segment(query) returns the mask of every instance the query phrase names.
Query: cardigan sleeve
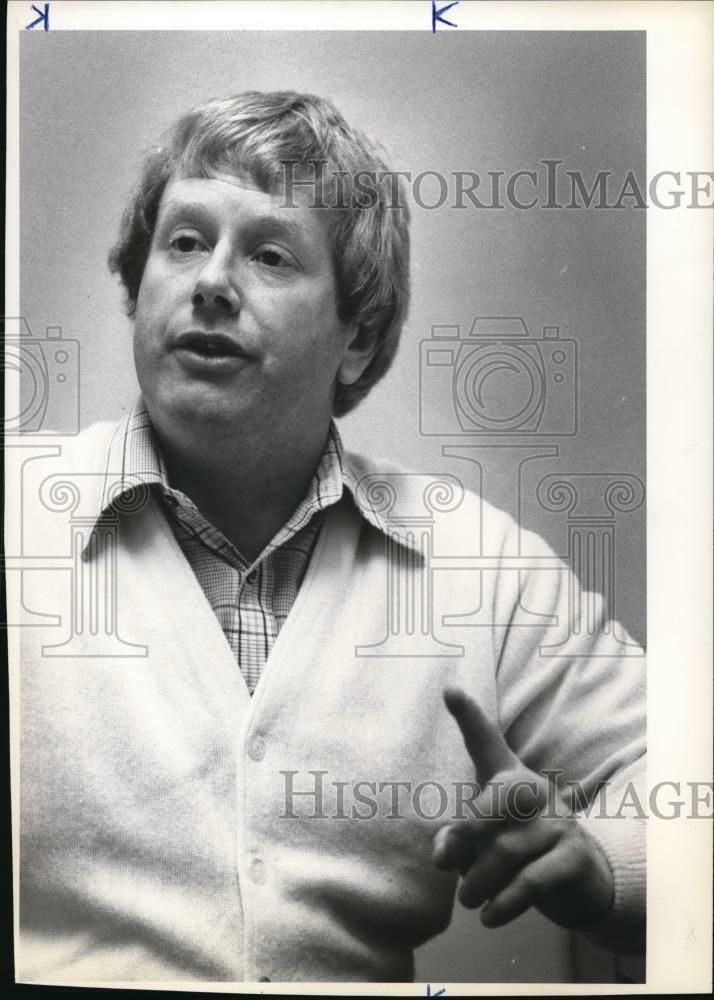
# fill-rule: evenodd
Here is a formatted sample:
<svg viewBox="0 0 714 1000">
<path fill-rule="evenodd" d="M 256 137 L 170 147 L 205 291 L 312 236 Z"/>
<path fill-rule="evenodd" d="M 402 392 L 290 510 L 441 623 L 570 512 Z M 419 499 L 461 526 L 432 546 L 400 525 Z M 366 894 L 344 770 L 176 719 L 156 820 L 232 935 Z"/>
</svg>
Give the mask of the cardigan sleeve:
<svg viewBox="0 0 714 1000">
<path fill-rule="evenodd" d="M 609 620 L 602 595 L 583 592 L 569 569 L 539 536 L 520 529 L 520 552 L 542 559 L 549 568 L 499 572 L 494 599 L 494 622 L 509 622 L 509 627 L 494 630 L 496 673 L 501 729 L 515 753 L 532 771 L 552 771 L 558 788 L 569 793 L 573 814 L 593 837 L 610 864 L 614 881 L 614 898 L 608 915 L 587 933 L 595 942 L 618 951 L 631 952 L 643 950 L 645 925 L 646 847 L 646 694 L 644 653 L 619 624 Z M 551 616 L 548 624 L 523 624 L 535 614 Z M 578 603 L 590 611 L 579 622 L 571 620 Z M 514 536 L 505 542 L 512 552 Z M 514 522 L 510 532 L 519 531 Z"/>
</svg>

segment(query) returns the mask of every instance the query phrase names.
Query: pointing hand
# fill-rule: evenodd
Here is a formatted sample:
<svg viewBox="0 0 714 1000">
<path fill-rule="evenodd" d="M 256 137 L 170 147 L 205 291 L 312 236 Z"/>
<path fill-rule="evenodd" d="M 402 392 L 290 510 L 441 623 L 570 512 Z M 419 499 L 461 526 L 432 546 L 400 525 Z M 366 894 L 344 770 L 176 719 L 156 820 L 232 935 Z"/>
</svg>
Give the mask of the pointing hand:
<svg viewBox="0 0 714 1000">
<path fill-rule="evenodd" d="M 464 691 L 454 688 L 445 690 L 444 700 L 460 729 L 481 790 L 474 803 L 476 816 L 448 823 L 438 831 L 434 843 L 434 862 L 441 870 L 458 870 L 463 878 L 458 895 L 462 904 L 470 909 L 484 905 L 480 918 L 485 926 L 496 927 L 508 923 L 533 906 L 560 926 L 573 929 L 586 929 L 606 914 L 612 903 L 614 885 L 611 869 L 599 846 L 549 786 L 548 779 L 528 769 L 510 749 L 499 729 Z"/>
</svg>

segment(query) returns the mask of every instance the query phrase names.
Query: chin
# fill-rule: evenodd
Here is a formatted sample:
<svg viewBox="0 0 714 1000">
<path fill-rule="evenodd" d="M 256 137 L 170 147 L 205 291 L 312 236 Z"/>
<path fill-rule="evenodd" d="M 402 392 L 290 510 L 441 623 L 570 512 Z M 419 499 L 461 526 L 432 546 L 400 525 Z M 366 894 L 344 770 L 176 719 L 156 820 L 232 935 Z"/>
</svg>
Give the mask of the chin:
<svg viewBox="0 0 714 1000">
<path fill-rule="evenodd" d="M 189 436 L 198 431 L 203 434 L 211 430 L 215 433 L 221 429 L 235 431 L 236 427 L 256 419 L 248 400 L 241 400 L 238 395 L 216 390 L 210 386 L 193 384 L 179 387 L 172 386 L 170 392 L 158 393 L 151 395 L 144 394 L 144 400 L 153 423 L 167 435 L 172 431 Z"/>
</svg>

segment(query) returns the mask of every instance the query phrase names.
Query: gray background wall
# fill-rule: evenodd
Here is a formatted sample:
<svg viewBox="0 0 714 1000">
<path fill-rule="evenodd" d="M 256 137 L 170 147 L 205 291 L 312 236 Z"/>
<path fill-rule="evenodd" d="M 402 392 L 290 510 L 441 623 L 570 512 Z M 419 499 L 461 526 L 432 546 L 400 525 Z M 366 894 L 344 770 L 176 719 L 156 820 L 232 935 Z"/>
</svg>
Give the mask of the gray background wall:
<svg viewBox="0 0 714 1000">
<path fill-rule="evenodd" d="M 121 312 L 121 292 L 104 264 L 143 150 L 174 117 L 201 100 L 247 89 L 299 89 L 331 97 L 348 119 L 384 143 L 394 169 L 487 172 L 538 169 L 542 159 L 563 159 L 563 169 L 581 170 L 590 183 L 598 169 L 645 178 L 645 36 L 637 33 L 374 33 L 53 32 L 24 34 L 21 39 L 21 309 L 38 337 L 46 325 L 62 325 L 65 336 L 79 339 L 81 355 L 80 398 L 82 425 L 124 414 L 136 391 L 129 324 Z M 413 208 L 413 303 L 398 360 L 389 375 L 341 426 L 349 446 L 428 471 L 448 470 L 468 479 L 468 468 L 443 459 L 440 440 L 419 434 L 419 343 L 436 323 L 468 326 L 474 316 L 522 315 L 534 334 L 551 323 L 579 344 L 580 427 L 577 437 L 561 439 L 558 462 L 543 463 L 539 471 L 628 472 L 645 479 L 645 211 L 456 210 L 445 206 L 432 211 Z M 572 941 L 530 914 L 508 928 L 486 934 L 475 916 L 457 909 L 457 919 L 445 938 L 426 946 L 419 959 L 419 977 L 490 981 L 571 978 Z M 617 523 L 617 614 L 637 640 L 645 638 L 644 508 Z M 515 461 L 506 448 L 483 451 L 485 497 L 516 514 Z M 520 517 L 563 552 L 564 520 L 547 514 L 526 495 Z"/>
</svg>

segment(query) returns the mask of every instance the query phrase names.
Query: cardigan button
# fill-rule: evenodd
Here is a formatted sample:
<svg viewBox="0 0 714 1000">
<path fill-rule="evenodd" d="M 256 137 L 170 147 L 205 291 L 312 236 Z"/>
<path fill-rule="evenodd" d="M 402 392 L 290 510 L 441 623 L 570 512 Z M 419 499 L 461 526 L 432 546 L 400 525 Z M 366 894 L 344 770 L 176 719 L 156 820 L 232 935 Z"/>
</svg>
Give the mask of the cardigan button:
<svg viewBox="0 0 714 1000">
<path fill-rule="evenodd" d="M 250 744 L 248 752 L 251 759 L 257 762 L 258 761 L 262 760 L 265 755 L 266 749 L 265 741 L 259 737 L 255 737 Z"/>
<path fill-rule="evenodd" d="M 249 867 L 249 878 L 256 884 L 263 884 L 266 880 L 266 872 L 265 863 L 260 859 L 255 858 L 251 863 Z"/>
</svg>

